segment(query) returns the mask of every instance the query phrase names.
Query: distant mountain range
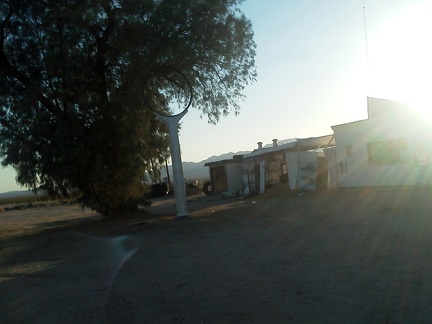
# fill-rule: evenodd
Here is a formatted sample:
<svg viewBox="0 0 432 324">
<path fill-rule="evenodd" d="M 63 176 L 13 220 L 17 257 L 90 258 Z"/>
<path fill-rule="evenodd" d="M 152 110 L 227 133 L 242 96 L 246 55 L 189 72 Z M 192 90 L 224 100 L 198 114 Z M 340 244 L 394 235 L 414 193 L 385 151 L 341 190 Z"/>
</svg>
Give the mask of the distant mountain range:
<svg viewBox="0 0 432 324">
<path fill-rule="evenodd" d="M 212 156 L 207 159 L 200 162 L 182 162 L 184 176 L 186 180 L 205 180 L 210 178 L 209 172 L 209 168 L 204 166 L 206 163 L 219 161 L 221 160 L 232 159 L 234 155 L 241 155 L 250 153 L 250 151 L 240 151 L 235 153 L 232 152 L 223 154 L 218 156 Z M 0 198 L 6 198 L 19 197 L 30 196 L 34 195 L 32 191 L 26 190 L 20 191 L 13 191 L 2 193 L 0 193 Z M 172 167 L 170 164 L 168 167 L 171 179 L 173 182 L 173 174 Z M 162 177 L 166 177 L 166 168 L 161 169 Z"/>
<path fill-rule="evenodd" d="M 0 193 L 0 198 L 14 198 L 19 197 L 34 196 L 34 194 L 32 191 L 26 190 L 14 190 L 16 191 L 11 191 L 3 193 Z"/>
<path fill-rule="evenodd" d="M 228 159 L 232 159 L 236 155 L 241 155 L 250 153 L 250 151 L 240 151 L 235 153 L 233 152 L 227 153 L 220 155 L 216 156 L 212 156 L 200 162 L 182 162 L 183 168 L 184 178 L 187 180 L 201 180 L 210 179 L 209 168 L 204 166 L 207 163 L 214 162 Z M 168 168 L 170 175 L 172 181 L 173 181 L 172 165 L 169 165 Z M 166 177 L 166 168 L 161 169 L 162 177 Z"/>
</svg>

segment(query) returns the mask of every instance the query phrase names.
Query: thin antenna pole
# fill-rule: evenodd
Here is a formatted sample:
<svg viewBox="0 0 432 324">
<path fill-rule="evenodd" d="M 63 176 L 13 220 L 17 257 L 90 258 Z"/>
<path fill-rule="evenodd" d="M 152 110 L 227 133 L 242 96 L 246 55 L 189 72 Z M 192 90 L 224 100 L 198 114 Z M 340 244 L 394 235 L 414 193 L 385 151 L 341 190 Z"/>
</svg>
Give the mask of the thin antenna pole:
<svg viewBox="0 0 432 324">
<path fill-rule="evenodd" d="M 370 70 L 369 59 L 368 47 L 367 30 L 366 23 L 365 12 L 365 8 L 363 5 L 363 14 L 364 26 L 365 40 L 366 52 L 367 58 L 367 62 L 368 70 Z"/>
</svg>

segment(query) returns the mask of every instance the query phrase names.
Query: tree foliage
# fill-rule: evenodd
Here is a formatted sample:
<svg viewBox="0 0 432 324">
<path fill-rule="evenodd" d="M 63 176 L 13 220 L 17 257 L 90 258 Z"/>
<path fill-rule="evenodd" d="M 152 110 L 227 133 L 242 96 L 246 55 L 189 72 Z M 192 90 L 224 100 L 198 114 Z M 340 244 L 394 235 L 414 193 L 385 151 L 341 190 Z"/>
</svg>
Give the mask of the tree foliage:
<svg viewBox="0 0 432 324">
<path fill-rule="evenodd" d="M 144 174 L 151 164 L 162 163 L 168 147 L 167 127 L 144 106 L 142 95 L 142 81 L 142 77 L 157 66 L 172 66 L 186 74 L 194 89 L 193 107 L 201 110 L 211 123 L 216 123 L 221 116 L 238 112 L 244 86 L 255 79 L 255 46 L 251 24 L 238 8 L 239 0 L 38 0 L 0 0 L 0 157 L 3 165 L 13 166 L 17 172 L 17 182 L 28 187 L 67 192 L 77 189 L 83 194 L 84 203 L 108 216 L 142 195 Z"/>
</svg>

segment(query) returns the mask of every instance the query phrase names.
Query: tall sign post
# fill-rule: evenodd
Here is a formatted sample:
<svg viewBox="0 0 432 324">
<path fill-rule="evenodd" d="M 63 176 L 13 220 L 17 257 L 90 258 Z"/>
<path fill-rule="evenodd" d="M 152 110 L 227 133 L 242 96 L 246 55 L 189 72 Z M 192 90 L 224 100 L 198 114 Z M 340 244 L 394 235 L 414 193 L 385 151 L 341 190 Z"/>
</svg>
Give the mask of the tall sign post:
<svg viewBox="0 0 432 324">
<path fill-rule="evenodd" d="M 178 125 L 181 118 L 187 113 L 187 108 L 181 113 L 176 115 L 170 116 L 165 116 L 158 113 L 154 112 L 161 120 L 168 124 L 169 130 L 170 148 L 173 172 L 174 180 L 174 192 L 176 204 L 177 214 L 177 218 L 187 217 L 188 215 L 186 199 L 186 190 L 183 172 L 180 148 L 179 136 L 178 131 Z"/>
<path fill-rule="evenodd" d="M 174 180 L 174 191 L 176 206 L 176 213 L 177 219 L 183 219 L 188 217 L 186 198 L 186 189 L 183 172 L 178 130 L 178 126 L 181 119 L 187 112 L 192 102 L 192 88 L 190 83 L 184 74 L 174 68 L 166 66 L 162 66 L 152 70 L 144 79 L 142 92 L 145 103 L 152 110 L 154 114 L 168 125 L 170 144 L 170 148 L 173 172 Z"/>
</svg>

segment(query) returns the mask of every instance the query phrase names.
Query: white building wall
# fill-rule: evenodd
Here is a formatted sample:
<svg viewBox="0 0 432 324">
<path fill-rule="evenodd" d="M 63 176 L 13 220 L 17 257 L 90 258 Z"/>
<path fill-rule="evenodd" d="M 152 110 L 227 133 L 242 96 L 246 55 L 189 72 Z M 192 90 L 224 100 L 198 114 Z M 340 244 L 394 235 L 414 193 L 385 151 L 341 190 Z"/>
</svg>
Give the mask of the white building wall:
<svg viewBox="0 0 432 324">
<path fill-rule="evenodd" d="M 242 173 L 242 167 L 241 163 L 226 163 L 225 167 L 227 182 L 228 191 L 233 192 L 241 192 L 245 189 L 243 188 Z"/>
<path fill-rule="evenodd" d="M 330 147 L 332 148 L 328 148 L 324 149 L 324 153 L 327 161 L 328 173 L 328 189 L 333 189 L 338 187 L 338 178 L 337 167 L 336 148 L 334 147 Z"/>
<path fill-rule="evenodd" d="M 286 154 L 286 159 L 288 167 L 288 173 L 290 189 L 292 190 L 297 189 L 309 190 L 310 191 L 316 190 L 317 177 L 318 165 L 318 157 L 324 156 L 324 152 L 290 152 Z"/>
<path fill-rule="evenodd" d="M 310 152 L 298 152 L 299 161 L 298 164 L 298 188 L 300 189 L 307 190 L 311 191 L 316 190 L 317 177 L 318 163 L 318 156 L 324 153 Z"/>
<path fill-rule="evenodd" d="M 432 179 L 431 152 L 430 151 L 431 139 L 422 124 L 417 121 L 394 116 L 390 118 L 376 118 L 332 127 L 335 132 L 338 183 L 340 187 L 382 186 L 393 185 L 412 185 L 422 183 L 430 183 Z M 400 150 L 400 160 L 395 163 L 385 163 L 381 164 L 371 162 L 369 153 L 370 143 L 382 142 L 398 140 L 404 148 Z M 417 159 L 420 154 L 427 161 L 426 165 L 420 166 Z"/>
<path fill-rule="evenodd" d="M 298 161 L 297 152 L 290 152 L 286 154 L 286 158 L 288 170 L 289 186 L 291 190 L 295 190 L 297 187 L 298 167 Z"/>
</svg>

